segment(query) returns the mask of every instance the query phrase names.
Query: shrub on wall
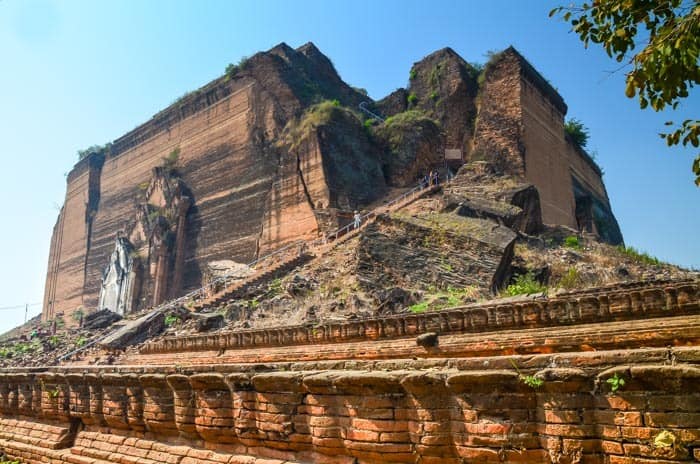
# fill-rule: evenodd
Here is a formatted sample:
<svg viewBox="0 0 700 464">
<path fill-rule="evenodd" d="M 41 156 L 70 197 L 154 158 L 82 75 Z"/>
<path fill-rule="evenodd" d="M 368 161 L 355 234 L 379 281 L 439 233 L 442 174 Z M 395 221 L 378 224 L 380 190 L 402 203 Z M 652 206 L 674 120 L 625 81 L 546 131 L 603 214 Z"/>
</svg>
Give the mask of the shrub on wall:
<svg viewBox="0 0 700 464">
<path fill-rule="evenodd" d="M 578 146 L 583 148 L 586 146 L 589 139 L 589 131 L 583 124 L 583 123 L 575 118 L 571 118 L 566 122 L 564 126 L 565 132 Z"/>
</svg>

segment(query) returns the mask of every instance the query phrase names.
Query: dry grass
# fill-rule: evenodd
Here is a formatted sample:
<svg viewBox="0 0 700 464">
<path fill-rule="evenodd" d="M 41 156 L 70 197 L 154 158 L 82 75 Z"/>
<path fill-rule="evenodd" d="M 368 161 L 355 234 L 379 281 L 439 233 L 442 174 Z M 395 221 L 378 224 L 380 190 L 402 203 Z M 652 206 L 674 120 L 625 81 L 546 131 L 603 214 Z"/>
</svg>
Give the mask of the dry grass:
<svg viewBox="0 0 700 464">
<path fill-rule="evenodd" d="M 632 253 L 624 251 L 617 247 L 589 239 L 581 239 L 579 248 L 568 247 L 563 243 L 557 243 L 553 240 L 547 241 L 545 246 L 517 242 L 514 252 L 516 264 L 530 269 L 549 268 L 549 287 L 571 290 L 626 281 L 665 278 L 688 278 L 692 273 L 671 265 L 643 259 Z"/>
</svg>

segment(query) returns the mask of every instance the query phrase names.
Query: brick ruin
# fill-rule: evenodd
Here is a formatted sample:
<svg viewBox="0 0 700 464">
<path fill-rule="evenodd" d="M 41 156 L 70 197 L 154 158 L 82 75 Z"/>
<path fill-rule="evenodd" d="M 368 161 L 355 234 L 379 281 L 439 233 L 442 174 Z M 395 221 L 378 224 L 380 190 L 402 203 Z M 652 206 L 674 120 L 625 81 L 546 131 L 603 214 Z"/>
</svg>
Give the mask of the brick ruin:
<svg viewBox="0 0 700 464">
<path fill-rule="evenodd" d="M 124 463 L 424 463 L 511 462 L 592 463 L 683 463 L 700 459 L 700 304 L 700 286 L 697 281 L 656 281 L 613 286 L 547 298 L 541 297 L 473 305 L 439 312 L 343 323 L 316 328 L 305 327 L 166 339 L 141 346 L 112 366 L 74 365 L 4 370 L 0 375 L 0 446 L 6 455 L 30 463 L 44 462 L 81 464 Z"/>
<path fill-rule="evenodd" d="M 482 75 L 450 49 L 440 50 L 413 65 L 409 86 L 377 102 L 341 81 L 330 61 L 311 43 L 294 50 L 283 43 L 246 61 L 235 74 L 225 75 L 181 99 L 129 133 L 77 163 L 68 175 L 66 197 L 52 236 L 42 317 L 46 321 L 62 316 L 68 324 L 77 307 L 86 313 L 105 308 L 124 314 L 151 307 L 201 286 L 212 266 L 222 262 L 245 263 L 300 238 L 314 238 L 348 221 L 353 212 L 382 199 L 390 188 L 415 185 L 417 175 L 474 160 L 487 160 L 535 185 L 540 194 L 544 223 L 564 225 L 598 235 L 613 244 L 623 241 L 611 210 L 599 169 L 589 156 L 564 135 L 563 125 L 567 107 L 553 87 L 512 47 L 490 61 Z M 336 111 L 329 123 L 312 125 L 310 131 L 289 143 L 290 128 L 315 101 L 335 98 L 343 108 L 356 110 L 361 102 L 386 118 L 422 112 L 427 117 L 389 132 L 383 140 L 381 127 L 371 138 L 351 111 Z"/>
<path fill-rule="evenodd" d="M 52 237 L 43 320 L 66 319 L 76 310 L 126 319 L 114 325 L 111 318 L 85 346 L 63 355 L 0 369 L 0 452 L 23 463 L 88 464 L 262 464 L 519 463 L 681 464 L 700 460 L 700 283 L 697 273 L 669 271 L 660 265 L 642 273 L 603 260 L 592 261 L 598 272 L 617 276 L 590 287 L 493 299 L 523 263 L 523 253 L 554 254 L 566 262 L 582 259 L 586 251 L 557 245 L 567 233 L 600 245 L 605 255 L 622 241 L 597 164 L 564 133 L 565 102 L 544 78 L 512 47 L 495 55 L 480 72 L 448 48 L 425 57 L 411 68 L 409 85 L 376 102 L 341 80 L 330 61 L 310 43 L 295 50 L 283 44 L 257 55 L 158 114 L 143 125 L 80 161 L 69 174 L 66 198 Z M 444 301 L 424 312 L 407 310 L 417 292 L 425 295 L 432 288 L 469 288 L 489 297 Z M 300 321 L 263 300 L 272 279 L 290 273 L 285 301 L 307 312 Z M 196 288 L 231 263 L 246 272 L 216 289 L 170 305 L 159 305 Z M 324 317 L 298 302 L 316 286 L 323 299 L 348 284 L 348 274 L 355 280 Z M 449 184 L 409 190 L 430 169 L 455 176 Z M 191 316 L 198 330 L 164 329 L 167 310 Z M 360 227 L 339 237 L 337 231 L 359 210 L 370 211 Z M 341 311 L 360 296 L 373 296 L 371 312 Z M 244 264 L 282 247 L 279 260 L 254 268 Z M 251 301 L 271 323 L 252 325 Z M 279 279 L 270 299 L 284 310 Z M 244 320 L 247 325 L 223 325 L 223 313 Z"/>
</svg>

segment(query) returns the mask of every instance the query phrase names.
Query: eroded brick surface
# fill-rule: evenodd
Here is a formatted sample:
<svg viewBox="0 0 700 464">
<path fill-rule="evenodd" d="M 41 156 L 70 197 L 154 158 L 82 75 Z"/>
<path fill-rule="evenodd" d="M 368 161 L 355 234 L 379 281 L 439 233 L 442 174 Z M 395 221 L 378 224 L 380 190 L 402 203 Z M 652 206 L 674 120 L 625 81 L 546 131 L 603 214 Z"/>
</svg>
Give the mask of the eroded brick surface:
<svg viewBox="0 0 700 464">
<path fill-rule="evenodd" d="M 133 365 L 4 369 L 0 374 L 0 447 L 7 455 L 31 463 L 253 463 L 310 462 L 330 463 L 597 462 L 603 463 L 686 462 L 696 459 L 700 441 L 700 328 L 697 281 L 628 284 L 573 293 L 550 299 L 468 307 L 431 314 L 326 326 L 321 334 L 292 328 L 290 338 L 261 331 L 169 340 L 129 359 Z M 417 346 L 415 333 L 440 332 L 437 346 Z M 240 342 L 228 357 L 206 350 L 227 348 L 232 339 Z"/>
<path fill-rule="evenodd" d="M 430 332 L 437 332 L 443 335 L 542 328 L 555 328 L 562 345 L 573 344 L 582 352 L 597 344 L 597 349 L 625 347 L 624 338 L 630 339 L 629 346 L 660 346 L 692 343 L 698 339 L 698 330 L 691 325 L 692 318 L 684 318 L 678 323 L 685 328 L 671 327 L 665 332 L 663 321 L 653 322 L 650 318 L 699 314 L 700 306 L 697 302 L 700 294 L 700 284 L 695 281 L 681 281 L 659 282 L 650 281 L 591 289 L 549 298 L 527 299 L 515 302 L 494 302 L 421 314 L 409 314 L 329 324 L 312 327 L 306 326 L 225 332 L 214 335 L 199 335 L 164 338 L 144 345 L 141 349 L 142 358 L 127 358 L 124 363 L 156 362 L 161 363 L 178 362 L 174 356 L 153 356 L 171 353 L 189 352 L 191 360 L 194 352 L 204 352 L 202 358 L 207 363 L 216 352 L 218 362 L 236 362 L 238 354 L 234 350 L 247 349 L 245 354 L 252 363 L 295 359 L 295 351 L 285 348 L 275 357 L 275 350 L 250 351 L 257 348 L 298 345 L 338 343 L 374 340 L 392 340 L 403 337 L 411 337 Z M 401 357 L 415 354 L 415 343 L 388 343 L 384 346 L 376 343 L 374 350 L 361 343 L 355 350 L 350 344 L 347 352 L 340 355 L 364 358 Z M 562 326 L 636 320 L 642 325 L 648 324 L 655 329 L 651 332 L 630 333 L 622 323 L 615 333 L 615 325 L 611 325 L 611 334 L 604 334 L 599 326 L 591 327 L 591 338 L 585 339 L 577 336 L 583 328 L 573 328 L 569 337 Z M 461 351 L 442 354 L 470 356 L 480 353 L 496 353 L 509 354 L 521 335 L 508 336 L 506 332 L 491 339 L 502 337 L 507 347 L 480 339 L 478 347 L 465 345 Z M 535 352 L 560 351 L 555 339 L 538 339 L 536 329 L 534 338 L 521 349 L 527 350 L 526 345 Z M 341 349 L 319 347 L 318 358 L 334 357 L 333 352 Z M 301 348 L 296 359 L 305 360 L 312 354 Z M 221 351 L 231 350 L 230 358 Z"/>
<path fill-rule="evenodd" d="M 41 397 L 52 396 L 56 386 L 67 380 L 68 403 L 42 401 L 40 409 L 19 417 L 6 409 L 0 422 L 0 444 L 7 454 L 35 463 L 48 456 L 56 462 L 126 462 L 209 463 L 285 461 L 356 462 L 426 462 L 471 462 L 603 462 L 666 459 L 676 463 L 691 460 L 700 441 L 700 364 L 665 362 L 653 352 L 639 350 L 651 362 L 622 365 L 617 352 L 597 352 L 596 361 L 569 368 L 578 355 L 502 358 L 483 358 L 479 368 L 465 364 L 439 365 L 404 363 L 403 368 L 387 369 L 321 369 L 315 365 L 219 366 L 213 372 L 210 365 L 167 377 L 136 373 L 144 368 L 115 368 L 109 373 L 77 376 L 66 367 L 30 378 L 35 382 L 50 378 L 52 383 L 41 383 Z M 101 377 L 103 409 L 91 420 L 93 410 L 77 409 L 80 397 L 95 391 L 80 384 L 96 377 Z M 17 374 L 2 373 L 1 402 L 9 401 Z M 673 449 L 662 449 L 652 443 L 663 430 L 672 433 L 676 441 Z M 165 388 L 159 394 L 133 395 L 132 390 L 150 391 L 156 384 Z M 612 377 L 623 378 L 625 383 L 613 392 Z M 541 385 L 527 384 L 526 379 L 540 379 Z M 699 351 L 695 348 L 685 348 L 685 355 Z M 109 427 L 97 425 L 103 418 Z"/>
</svg>

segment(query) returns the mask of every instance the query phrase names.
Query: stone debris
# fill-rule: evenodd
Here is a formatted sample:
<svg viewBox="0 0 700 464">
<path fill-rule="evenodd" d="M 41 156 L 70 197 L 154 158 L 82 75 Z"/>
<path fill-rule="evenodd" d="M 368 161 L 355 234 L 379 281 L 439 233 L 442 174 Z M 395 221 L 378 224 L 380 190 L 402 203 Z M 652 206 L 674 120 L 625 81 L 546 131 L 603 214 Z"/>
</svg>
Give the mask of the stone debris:
<svg viewBox="0 0 700 464">
<path fill-rule="evenodd" d="M 423 347 L 434 347 L 438 345 L 438 334 L 434 332 L 430 332 L 423 334 L 419 335 L 416 339 L 416 344 Z"/>
<path fill-rule="evenodd" d="M 201 317 L 195 318 L 195 330 L 198 332 L 207 332 L 213 330 L 218 329 L 223 327 L 225 323 L 224 316 L 220 314 L 208 314 Z"/>
<path fill-rule="evenodd" d="M 98 311 L 89 314 L 84 318 L 82 327 L 89 330 L 92 329 L 102 329 L 108 327 L 122 319 L 122 316 L 113 311 L 106 309 Z"/>
<path fill-rule="evenodd" d="M 127 320 L 111 334 L 104 338 L 99 342 L 100 346 L 110 350 L 122 350 L 128 346 L 133 344 L 140 343 L 160 333 L 164 327 L 165 315 L 160 311 L 155 311 L 133 320 Z"/>
</svg>

